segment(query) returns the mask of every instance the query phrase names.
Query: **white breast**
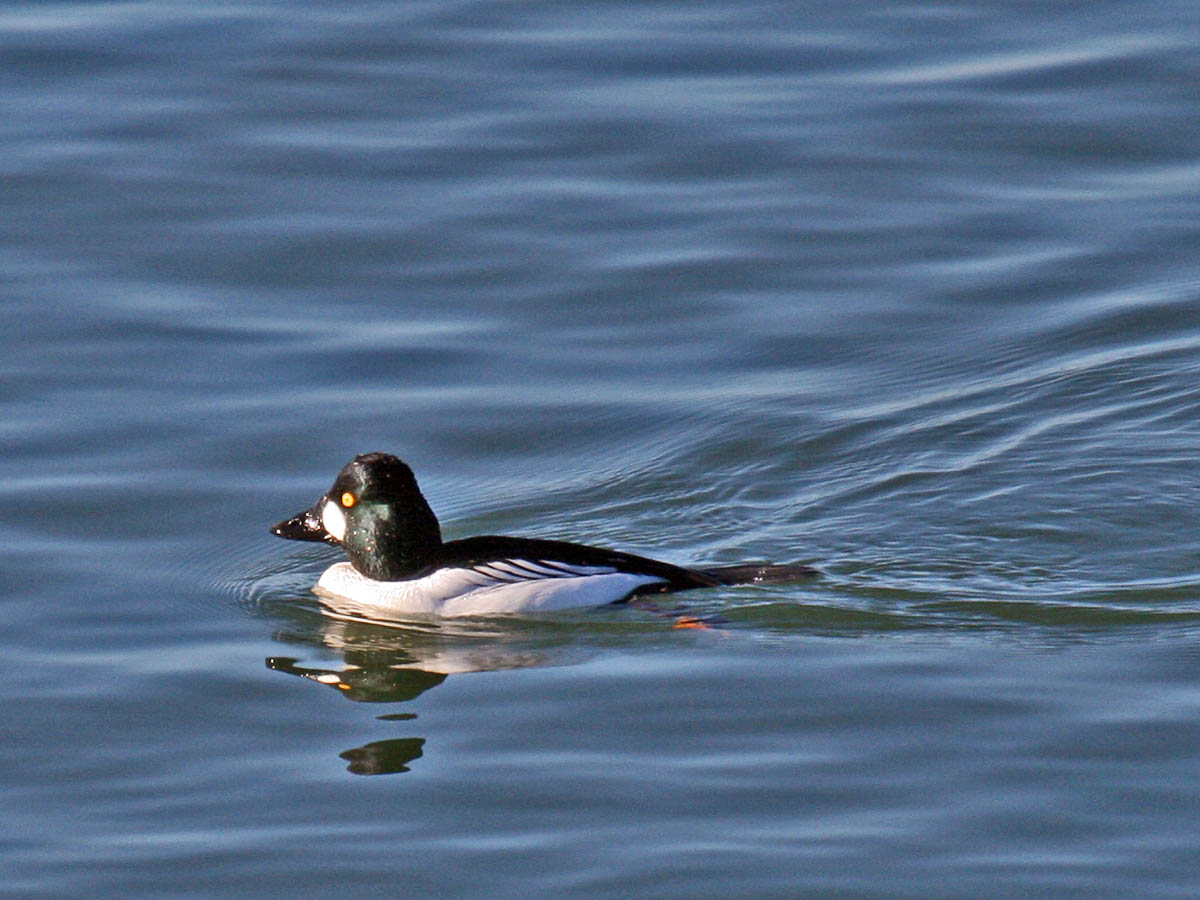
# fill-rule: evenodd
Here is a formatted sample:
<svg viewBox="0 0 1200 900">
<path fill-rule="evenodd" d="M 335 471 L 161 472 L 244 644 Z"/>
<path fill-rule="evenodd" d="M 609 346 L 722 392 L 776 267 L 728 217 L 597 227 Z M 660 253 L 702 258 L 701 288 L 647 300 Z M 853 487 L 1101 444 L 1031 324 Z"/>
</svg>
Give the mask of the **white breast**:
<svg viewBox="0 0 1200 900">
<path fill-rule="evenodd" d="M 445 568 L 418 579 L 384 582 L 369 579 L 345 562 L 333 565 L 321 577 L 313 591 L 337 614 L 391 619 L 405 614 L 430 614 L 448 617 L 546 611 L 602 605 L 622 600 L 638 587 L 665 580 L 656 576 L 625 573 L 608 567 L 579 567 L 542 561 L 504 560 L 469 568 Z"/>
</svg>

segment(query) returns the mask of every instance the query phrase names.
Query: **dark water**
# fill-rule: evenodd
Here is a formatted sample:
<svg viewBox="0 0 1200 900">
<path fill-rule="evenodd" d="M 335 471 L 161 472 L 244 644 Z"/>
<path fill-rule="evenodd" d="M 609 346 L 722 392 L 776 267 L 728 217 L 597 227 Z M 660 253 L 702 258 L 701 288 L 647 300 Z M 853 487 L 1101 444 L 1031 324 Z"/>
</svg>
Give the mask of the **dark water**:
<svg viewBox="0 0 1200 900">
<path fill-rule="evenodd" d="M 1200 14 L 1192 2 L 1139 3 L 8 3 L 0 12 L 0 447 L 4 739 L 0 743 L 0 896 L 115 897 L 1193 898 L 1200 865 L 1200 239 Z M 674 630 L 671 610 L 606 610 L 553 617 L 375 628 L 325 618 L 307 589 L 335 553 L 271 539 L 265 527 L 309 503 L 350 455 L 381 448 L 409 460 L 451 537 L 494 531 L 587 540 L 690 564 L 764 559 L 815 563 L 825 574 L 812 585 L 714 590 L 685 597 L 689 612 L 727 618 L 719 629 Z"/>
</svg>

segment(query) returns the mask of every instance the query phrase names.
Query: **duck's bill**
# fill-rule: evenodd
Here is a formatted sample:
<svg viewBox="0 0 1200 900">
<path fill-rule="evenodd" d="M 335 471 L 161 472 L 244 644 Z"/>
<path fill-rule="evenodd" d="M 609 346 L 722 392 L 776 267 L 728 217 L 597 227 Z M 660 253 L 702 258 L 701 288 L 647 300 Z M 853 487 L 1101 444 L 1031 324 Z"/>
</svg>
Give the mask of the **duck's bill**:
<svg viewBox="0 0 1200 900">
<path fill-rule="evenodd" d="M 324 527 L 321 516 L 322 510 L 326 502 L 326 498 L 322 497 L 310 508 L 272 526 L 270 530 L 273 534 L 286 539 L 315 542 L 337 543 L 336 539 Z"/>
</svg>

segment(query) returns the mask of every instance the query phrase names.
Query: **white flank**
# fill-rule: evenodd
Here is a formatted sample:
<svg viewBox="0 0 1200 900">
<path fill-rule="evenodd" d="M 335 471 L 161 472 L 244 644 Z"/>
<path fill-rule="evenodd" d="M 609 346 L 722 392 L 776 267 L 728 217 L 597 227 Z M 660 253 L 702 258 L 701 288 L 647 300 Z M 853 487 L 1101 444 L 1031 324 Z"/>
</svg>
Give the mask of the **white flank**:
<svg viewBox="0 0 1200 900">
<path fill-rule="evenodd" d="M 553 576 L 520 575 L 524 561 L 518 566 L 498 561 L 476 568 L 445 568 L 421 578 L 388 582 L 375 581 L 359 573 L 348 563 L 336 563 L 322 575 L 313 591 L 337 614 L 383 618 L 419 614 L 452 617 L 547 611 L 602 605 L 622 600 L 639 586 L 664 581 L 660 577 L 619 572 L 611 568 L 564 566 L 569 572 L 542 565 L 536 568 L 558 572 Z"/>
<path fill-rule="evenodd" d="M 321 515 L 322 525 L 329 534 L 339 541 L 344 540 L 346 525 L 345 517 L 340 508 L 334 501 L 328 500 L 322 509 Z"/>
</svg>

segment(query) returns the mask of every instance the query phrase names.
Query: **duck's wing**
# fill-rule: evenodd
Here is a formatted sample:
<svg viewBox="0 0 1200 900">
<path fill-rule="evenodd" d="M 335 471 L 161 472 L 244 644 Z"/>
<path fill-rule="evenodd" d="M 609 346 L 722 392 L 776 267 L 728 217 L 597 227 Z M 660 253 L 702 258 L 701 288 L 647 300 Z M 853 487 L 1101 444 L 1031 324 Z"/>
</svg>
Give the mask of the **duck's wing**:
<svg viewBox="0 0 1200 900">
<path fill-rule="evenodd" d="M 479 585 L 553 578 L 566 578 L 618 573 L 654 577 L 656 581 L 636 587 L 635 594 L 661 593 L 708 587 L 783 582 L 809 578 L 819 574 L 817 570 L 802 564 L 773 565 L 756 563 L 699 569 L 691 569 L 625 552 L 562 541 L 504 536 L 481 536 L 445 543 L 439 553 L 438 566 L 453 566 Z"/>
<path fill-rule="evenodd" d="M 683 568 L 664 562 L 619 551 L 562 541 L 504 536 L 481 536 L 444 543 L 439 551 L 436 566 L 469 569 L 485 579 L 511 583 L 540 579 L 573 578 L 616 573 L 654 577 L 658 582 L 644 586 L 646 591 L 671 591 L 725 584 L 716 574 Z"/>
</svg>

